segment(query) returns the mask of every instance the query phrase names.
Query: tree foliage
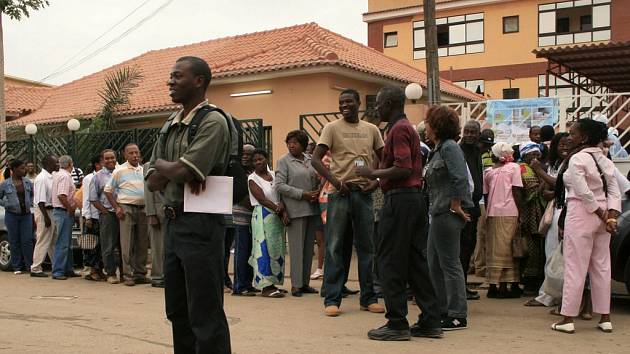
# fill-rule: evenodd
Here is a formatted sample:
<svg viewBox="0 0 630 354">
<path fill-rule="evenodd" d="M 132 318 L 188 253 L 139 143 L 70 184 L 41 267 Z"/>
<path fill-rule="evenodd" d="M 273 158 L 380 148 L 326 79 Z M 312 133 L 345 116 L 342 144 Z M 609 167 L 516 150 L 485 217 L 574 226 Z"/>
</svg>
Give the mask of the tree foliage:
<svg viewBox="0 0 630 354">
<path fill-rule="evenodd" d="M 123 67 L 107 75 L 105 81 L 105 87 L 97 92 L 102 101 L 103 105 L 98 116 L 93 122 L 90 130 L 95 131 L 112 130 L 115 126 L 115 115 L 117 110 L 128 104 L 134 88 L 138 87 L 139 83 L 143 77 L 140 71 L 137 67 Z"/>
<path fill-rule="evenodd" d="M 30 17 L 30 10 L 39 10 L 49 5 L 49 0 L 0 0 L 0 11 L 8 16 L 14 20 L 20 20 L 24 17 Z"/>
</svg>

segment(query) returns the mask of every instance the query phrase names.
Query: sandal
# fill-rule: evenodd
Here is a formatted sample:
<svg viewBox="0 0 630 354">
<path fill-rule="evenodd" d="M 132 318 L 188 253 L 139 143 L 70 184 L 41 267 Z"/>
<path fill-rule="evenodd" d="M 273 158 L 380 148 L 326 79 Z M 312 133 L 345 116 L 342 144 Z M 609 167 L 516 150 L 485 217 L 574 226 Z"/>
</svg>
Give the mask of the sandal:
<svg viewBox="0 0 630 354">
<path fill-rule="evenodd" d="M 556 316 L 563 316 L 560 312 L 559 307 L 558 309 L 557 307 L 549 311 L 550 314 Z"/>
<path fill-rule="evenodd" d="M 533 307 L 541 307 L 545 306 L 545 305 L 538 301 L 534 298 L 535 299 L 531 299 L 525 303 L 524 302 L 524 306 Z"/>
<path fill-rule="evenodd" d="M 587 313 L 581 313 L 579 316 L 582 320 L 589 321 L 593 319 L 593 317 L 591 313 L 585 312 Z"/>
<path fill-rule="evenodd" d="M 240 292 L 235 292 L 233 291 L 231 295 L 234 296 L 242 296 L 249 297 L 256 296 L 256 293 L 247 289 Z"/>
<path fill-rule="evenodd" d="M 101 281 L 102 279 L 99 275 L 98 273 L 91 273 L 86 275 L 85 275 L 84 279 L 86 280 L 93 281 Z"/>
<path fill-rule="evenodd" d="M 265 292 L 263 291 L 262 295 L 263 297 L 274 298 L 281 298 L 285 296 L 279 289 L 275 289 L 270 292 Z"/>
</svg>

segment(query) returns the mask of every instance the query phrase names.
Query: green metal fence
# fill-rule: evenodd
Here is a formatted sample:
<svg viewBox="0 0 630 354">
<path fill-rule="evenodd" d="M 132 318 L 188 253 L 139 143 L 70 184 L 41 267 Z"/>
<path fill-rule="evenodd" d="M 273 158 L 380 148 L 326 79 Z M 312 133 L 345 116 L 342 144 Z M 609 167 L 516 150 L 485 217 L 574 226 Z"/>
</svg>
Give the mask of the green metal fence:
<svg viewBox="0 0 630 354">
<path fill-rule="evenodd" d="M 299 120 L 299 127 L 306 133 L 309 138 L 308 140 L 316 143 L 324 126 L 328 123 L 343 118 L 342 114 L 339 112 L 330 112 L 326 113 L 313 113 L 300 115 Z M 375 115 L 372 111 L 358 111 L 360 120 L 365 120 L 378 125 L 378 119 L 374 119 Z"/>
<path fill-rule="evenodd" d="M 76 166 L 83 168 L 88 166 L 92 157 L 98 154 L 105 149 L 114 149 L 122 160 L 122 151 L 125 145 L 133 142 L 139 146 L 142 156 L 149 159 L 160 128 L 147 128 L 145 129 L 133 129 L 93 133 L 80 133 L 52 136 L 41 135 L 31 139 L 12 140 L 0 142 L 0 166 L 5 166 L 8 155 L 12 155 L 24 161 L 34 161 L 37 166 L 45 155 L 52 154 L 59 156 L 68 154 L 72 156 Z M 271 151 L 271 139 L 268 139 L 262 119 L 244 119 L 239 121 L 243 131 L 243 142 Z"/>
</svg>

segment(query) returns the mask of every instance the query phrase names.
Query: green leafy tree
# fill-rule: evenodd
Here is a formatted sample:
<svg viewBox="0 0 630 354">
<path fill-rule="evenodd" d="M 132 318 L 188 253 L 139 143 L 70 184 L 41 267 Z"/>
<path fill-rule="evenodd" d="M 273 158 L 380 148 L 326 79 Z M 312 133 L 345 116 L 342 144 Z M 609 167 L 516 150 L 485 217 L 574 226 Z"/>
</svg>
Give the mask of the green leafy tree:
<svg viewBox="0 0 630 354">
<path fill-rule="evenodd" d="M 48 0 L 0 0 L 0 141 L 6 140 L 6 116 L 4 90 L 4 55 L 3 32 L 3 25 L 2 21 L 5 14 L 11 19 L 18 20 L 30 16 L 30 11 L 41 9 L 50 4 Z"/>
<path fill-rule="evenodd" d="M 127 105 L 132 94 L 134 88 L 138 87 L 139 83 L 143 77 L 140 71 L 137 67 L 123 67 L 107 75 L 105 81 L 105 87 L 97 92 L 102 101 L 103 105 L 99 114 L 93 121 L 90 127 L 90 131 L 100 131 L 115 129 L 115 115 L 117 110 Z"/>
</svg>

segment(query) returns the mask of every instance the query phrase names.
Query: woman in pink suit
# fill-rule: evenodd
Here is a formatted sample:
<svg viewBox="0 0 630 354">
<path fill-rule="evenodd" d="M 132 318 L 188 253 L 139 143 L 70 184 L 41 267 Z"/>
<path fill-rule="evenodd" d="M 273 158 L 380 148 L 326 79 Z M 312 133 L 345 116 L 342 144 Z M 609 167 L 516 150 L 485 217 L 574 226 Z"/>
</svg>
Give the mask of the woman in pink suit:
<svg viewBox="0 0 630 354">
<path fill-rule="evenodd" d="M 607 138 L 607 128 L 605 124 L 588 119 L 582 119 L 571 127 L 570 132 L 573 148 L 573 154 L 566 169 L 559 180 L 564 186 L 557 189 L 566 187 L 565 203 L 566 211 L 566 220 L 564 224 L 564 283 L 561 313 L 565 318 L 551 326 L 553 330 L 568 333 L 575 333 L 573 318 L 578 314 L 587 272 L 590 278 L 592 303 L 594 312 L 602 315 L 597 327 L 604 332 L 611 332 L 610 311 L 611 283 L 610 238 L 617 230 L 617 218 L 621 209 L 620 192 L 614 176 L 615 167 L 598 146 Z"/>
</svg>

